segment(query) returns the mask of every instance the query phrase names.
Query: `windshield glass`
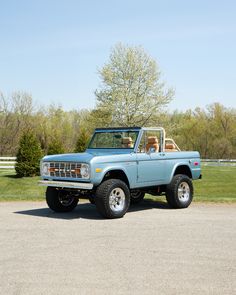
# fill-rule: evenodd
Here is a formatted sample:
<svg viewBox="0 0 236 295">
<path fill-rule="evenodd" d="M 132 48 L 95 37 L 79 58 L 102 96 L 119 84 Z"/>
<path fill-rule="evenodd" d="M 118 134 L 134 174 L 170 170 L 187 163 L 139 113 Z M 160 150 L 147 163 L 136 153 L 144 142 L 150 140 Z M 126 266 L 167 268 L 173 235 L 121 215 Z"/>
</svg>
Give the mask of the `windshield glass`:
<svg viewBox="0 0 236 295">
<path fill-rule="evenodd" d="M 89 145 L 88 148 L 103 148 L 124 149 L 133 149 L 135 145 L 137 139 L 138 133 L 138 131 L 107 131 L 104 132 L 95 132 Z"/>
</svg>

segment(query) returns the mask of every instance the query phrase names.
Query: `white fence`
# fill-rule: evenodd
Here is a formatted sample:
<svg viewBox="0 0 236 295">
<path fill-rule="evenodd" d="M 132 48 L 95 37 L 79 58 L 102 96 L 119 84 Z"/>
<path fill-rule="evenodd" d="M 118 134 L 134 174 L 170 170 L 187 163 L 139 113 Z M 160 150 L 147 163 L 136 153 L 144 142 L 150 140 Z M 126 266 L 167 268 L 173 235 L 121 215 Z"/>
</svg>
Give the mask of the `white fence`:
<svg viewBox="0 0 236 295">
<path fill-rule="evenodd" d="M 236 166 L 236 159 L 203 159 L 201 160 L 202 164 L 202 165 L 211 166 Z"/>
<path fill-rule="evenodd" d="M 202 165 L 211 166 L 236 166 L 236 159 L 201 159 Z M 16 161 L 16 157 L 0 157 L 0 169 L 14 169 L 15 167 Z"/>
<path fill-rule="evenodd" d="M 16 162 L 16 157 L 0 157 L 0 169 L 14 169 Z"/>
</svg>

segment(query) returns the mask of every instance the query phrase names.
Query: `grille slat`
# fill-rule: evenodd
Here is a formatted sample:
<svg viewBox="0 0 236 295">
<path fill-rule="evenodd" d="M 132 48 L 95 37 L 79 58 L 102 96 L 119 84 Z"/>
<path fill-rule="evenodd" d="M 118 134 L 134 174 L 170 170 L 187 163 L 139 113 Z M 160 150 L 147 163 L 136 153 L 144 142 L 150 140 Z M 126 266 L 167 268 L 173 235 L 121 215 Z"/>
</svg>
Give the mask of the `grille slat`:
<svg viewBox="0 0 236 295">
<path fill-rule="evenodd" d="M 81 178 L 80 170 L 81 168 L 81 164 L 73 162 L 50 162 L 50 176 L 55 177 L 77 178 Z"/>
</svg>

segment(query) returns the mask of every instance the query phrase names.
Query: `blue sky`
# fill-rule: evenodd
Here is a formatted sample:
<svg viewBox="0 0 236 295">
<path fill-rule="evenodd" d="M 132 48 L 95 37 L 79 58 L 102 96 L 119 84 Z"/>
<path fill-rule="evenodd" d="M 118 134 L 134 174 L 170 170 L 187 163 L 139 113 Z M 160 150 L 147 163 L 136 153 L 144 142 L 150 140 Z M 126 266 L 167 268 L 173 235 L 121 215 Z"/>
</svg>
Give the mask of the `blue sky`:
<svg viewBox="0 0 236 295">
<path fill-rule="evenodd" d="M 108 60 L 111 48 L 118 42 L 130 45 L 141 45 L 157 62 L 162 72 L 162 79 L 176 91 L 173 101 L 169 106 L 170 110 L 184 110 L 198 106 L 203 107 L 214 102 L 219 102 L 228 107 L 236 107 L 236 1 L 206 1 L 157 0 L 135 1 L 131 0 L 109 1 L 74 1 L 70 0 L 62 1 L 38 1 L 6 1 L 0 0 L 0 89 L 6 96 L 17 90 L 30 92 L 37 103 L 44 105 L 52 103 L 60 104 L 67 110 L 71 109 L 92 108 L 95 104 L 94 92 L 100 83 L 98 71 Z"/>
</svg>

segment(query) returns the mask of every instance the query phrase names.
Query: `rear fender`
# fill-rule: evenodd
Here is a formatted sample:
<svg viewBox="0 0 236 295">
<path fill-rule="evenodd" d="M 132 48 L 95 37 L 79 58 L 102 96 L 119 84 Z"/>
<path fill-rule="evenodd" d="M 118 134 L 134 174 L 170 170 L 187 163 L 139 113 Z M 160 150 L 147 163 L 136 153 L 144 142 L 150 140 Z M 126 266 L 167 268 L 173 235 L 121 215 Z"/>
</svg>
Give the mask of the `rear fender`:
<svg viewBox="0 0 236 295">
<path fill-rule="evenodd" d="M 177 163 L 173 168 L 172 172 L 168 181 L 169 184 L 173 178 L 176 174 L 182 174 L 186 175 L 190 178 L 192 178 L 192 173 L 190 165 L 185 162 L 181 163 Z"/>
</svg>

